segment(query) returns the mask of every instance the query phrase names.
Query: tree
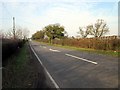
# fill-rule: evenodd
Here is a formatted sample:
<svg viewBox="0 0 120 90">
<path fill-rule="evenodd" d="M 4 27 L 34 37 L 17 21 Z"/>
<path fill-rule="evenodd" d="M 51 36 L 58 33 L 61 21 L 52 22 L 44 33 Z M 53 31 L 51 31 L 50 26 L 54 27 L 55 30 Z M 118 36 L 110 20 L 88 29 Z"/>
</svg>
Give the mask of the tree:
<svg viewBox="0 0 120 90">
<path fill-rule="evenodd" d="M 100 37 L 104 35 L 108 32 L 109 32 L 109 28 L 107 26 L 106 22 L 104 20 L 100 19 L 98 19 L 94 26 L 92 25 L 89 27 L 90 31 L 90 35 L 93 35 L 95 37 Z"/>
<path fill-rule="evenodd" d="M 20 27 L 17 27 L 15 33 L 15 39 L 27 39 L 29 35 L 29 30 L 25 28 L 24 29 Z M 4 32 L 2 32 L 2 38 L 5 38 L 14 39 L 13 31 L 11 27 L 8 31 Z"/>
<path fill-rule="evenodd" d="M 67 31 L 62 32 L 64 33 L 64 38 L 68 38 L 68 34 Z"/>
<path fill-rule="evenodd" d="M 56 38 L 62 39 L 64 36 L 65 30 L 64 32 L 64 27 L 62 26 L 59 25 L 61 24 L 51 24 L 47 26 L 44 28 L 46 34 L 49 38 L 50 43 L 52 43 L 52 40 Z"/>
<path fill-rule="evenodd" d="M 15 37 L 18 39 L 23 39 L 23 34 L 22 36 L 23 33 L 21 28 L 17 29 L 15 33 Z"/>
<path fill-rule="evenodd" d="M 39 31 L 38 31 L 34 34 L 32 35 L 32 39 L 43 39 L 44 37 L 45 32 L 41 30 Z"/>
<path fill-rule="evenodd" d="M 13 38 L 13 32 L 11 30 L 13 29 L 9 29 L 9 30 L 3 33 L 3 37 L 6 38 Z"/>
<path fill-rule="evenodd" d="M 17 39 L 27 39 L 29 35 L 29 30 L 26 28 L 18 27 L 16 28 L 15 37 Z"/>
<path fill-rule="evenodd" d="M 80 33 L 83 39 L 84 38 L 85 38 L 90 34 L 91 26 L 88 26 L 83 28 L 79 27 L 79 31 L 80 30 L 78 33 Z"/>
<path fill-rule="evenodd" d="M 26 28 L 25 27 L 22 31 L 23 39 L 27 39 L 29 36 L 29 30 Z"/>
<path fill-rule="evenodd" d="M 95 37 L 100 37 L 104 35 L 108 32 L 109 32 L 109 28 L 107 26 L 106 22 L 104 20 L 100 19 L 98 19 L 96 23 L 94 24 L 96 25 L 88 25 L 87 27 L 83 28 L 80 27 L 79 30 L 80 30 L 79 33 L 81 34 L 82 38 L 85 38 L 89 35 L 93 35 Z"/>
</svg>

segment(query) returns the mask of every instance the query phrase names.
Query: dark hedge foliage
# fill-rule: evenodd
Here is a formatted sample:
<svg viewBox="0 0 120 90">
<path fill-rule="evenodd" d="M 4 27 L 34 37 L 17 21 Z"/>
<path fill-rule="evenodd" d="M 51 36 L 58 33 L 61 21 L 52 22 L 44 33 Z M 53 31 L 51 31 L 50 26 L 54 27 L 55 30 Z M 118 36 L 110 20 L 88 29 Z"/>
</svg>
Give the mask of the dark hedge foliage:
<svg viewBox="0 0 120 90">
<path fill-rule="evenodd" d="M 18 51 L 19 48 L 22 48 L 25 43 L 25 40 L 21 40 L 15 39 L 17 40 L 11 39 L 2 39 L 2 60 L 4 63 L 4 59 L 5 60 L 13 54 Z"/>
</svg>

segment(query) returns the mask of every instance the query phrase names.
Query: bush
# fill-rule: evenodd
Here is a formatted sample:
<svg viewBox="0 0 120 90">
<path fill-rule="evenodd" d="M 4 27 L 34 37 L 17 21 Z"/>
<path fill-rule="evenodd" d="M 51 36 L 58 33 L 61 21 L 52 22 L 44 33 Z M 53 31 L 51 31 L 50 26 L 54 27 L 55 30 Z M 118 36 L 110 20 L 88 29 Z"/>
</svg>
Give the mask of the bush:
<svg viewBox="0 0 120 90">
<path fill-rule="evenodd" d="M 13 54 L 20 48 L 24 45 L 25 42 L 23 40 L 19 40 L 7 39 L 2 39 L 2 59 L 3 61 L 9 57 Z"/>
<path fill-rule="evenodd" d="M 94 38 L 79 38 L 81 39 L 70 38 L 60 39 L 62 40 L 58 39 L 54 39 L 53 41 L 53 45 L 54 44 L 64 45 L 77 47 L 84 48 L 88 48 L 100 50 L 107 50 L 120 51 L 119 49 L 120 47 L 120 39 L 115 36 L 107 36 L 109 37 Z M 46 42 L 47 42 L 48 44 L 49 40 L 45 39 L 39 41 Z"/>
</svg>

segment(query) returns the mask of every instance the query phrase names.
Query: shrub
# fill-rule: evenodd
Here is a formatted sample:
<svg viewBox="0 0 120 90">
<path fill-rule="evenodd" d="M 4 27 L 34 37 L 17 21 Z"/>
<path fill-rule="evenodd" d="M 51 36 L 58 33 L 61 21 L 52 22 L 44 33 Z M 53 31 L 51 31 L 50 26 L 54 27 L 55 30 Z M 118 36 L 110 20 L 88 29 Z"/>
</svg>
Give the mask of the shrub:
<svg viewBox="0 0 120 90">
<path fill-rule="evenodd" d="M 2 39 L 2 59 L 3 61 L 9 57 L 13 54 L 20 48 L 24 45 L 25 42 L 23 40 L 19 40 L 7 39 Z"/>
</svg>

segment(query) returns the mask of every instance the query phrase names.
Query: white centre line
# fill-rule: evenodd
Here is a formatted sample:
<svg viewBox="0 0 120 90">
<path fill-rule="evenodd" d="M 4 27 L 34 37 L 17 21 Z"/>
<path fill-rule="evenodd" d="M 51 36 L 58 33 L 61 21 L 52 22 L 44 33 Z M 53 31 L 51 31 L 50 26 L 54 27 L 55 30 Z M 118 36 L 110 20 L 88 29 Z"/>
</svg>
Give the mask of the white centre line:
<svg viewBox="0 0 120 90">
<path fill-rule="evenodd" d="M 82 58 L 69 54 L 65 54 L 65 55 L 78 59 L 88 62 L 94 64 L 99 64 L 96 62 L 92 61 Z"/>
<path fill-rule="evenodd" d="M 60 52 L 62 51 L 51 49 L 51 48 L 48 50 L 55 52 Z"/>
<path fill-rule="evenodd" d="M 44 45 L 43 48 L 46 48 Z"/>
<path fill-rule="evenodd" d="M 57 89 L 58 90 L 60 90 L 59 86 L 57 84 L 50 74 L 45 67 L 38 56 L 30 44 L 31 49 L 38 60 L 44 69 L 50 79 L 54 85 Z"/>
<path fill-rule="evenodd" d="M 47 47 L 39 45 L 41 46 L 39 47 L 47 48 Z"/>
</svg>

